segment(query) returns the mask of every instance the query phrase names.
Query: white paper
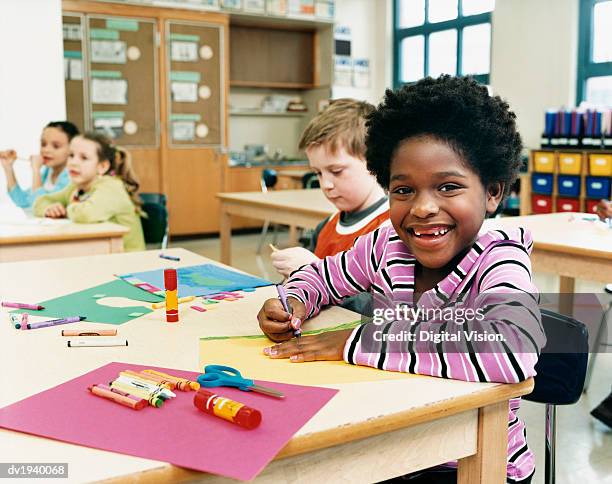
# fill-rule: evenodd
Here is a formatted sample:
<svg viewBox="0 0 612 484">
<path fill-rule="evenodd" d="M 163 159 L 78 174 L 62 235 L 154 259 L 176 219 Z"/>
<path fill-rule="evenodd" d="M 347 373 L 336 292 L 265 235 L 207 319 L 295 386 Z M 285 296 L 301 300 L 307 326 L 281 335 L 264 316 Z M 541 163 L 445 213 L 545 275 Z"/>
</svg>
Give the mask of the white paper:
<svg viewBox="0 0 612 484">
<path fill-rule="evenodd" d="M 95 104 L 127 104 L 127 89 L 128 87 L 127 80 L 123 79 L 102 79 L 94 78 L 92 81 L 92 102 Z"/>
<path fill-rule="evenodd" d="M 341 86 L 352 86 L 352 59 L 347 56 L 335 56 L 334 85 Z"/>
<path fill-rule="evenodd" d="M 171 60 L 173 61 L 194 62 L 198 60 L 198 42 L 178 41 L 171 41 Z"/>
<path fill-rule="evenodd" d="M 198 98 L 198 84 L 189 82 L 172 82 L 171 84 L 172 100 L 175 102 L 197 102 Z"/>
<path fill-rule="evenodd" d="M 369 59 L 353 59 L 353 86 L 357 88 L 368 88 L 370 85 L 370 74 Z"/>
<path fill-rule="evenodd" d="M 69 72 L 69 79 L 74 80 L 83 80 L 82 59 L 70 59 Z"/>
<path fill-rule="evenodd" d="M 112 139 L 119 138 L 123 133 L 123 118 L 117 117 L 110 117 L 108 118 L 98 118 L 94 119 L 94 128 L 95 130 L 104 134 Z"/>
<path fill-rule="evenodd" d="M 109 41 L 106 40 L 102 41 L 91 41 L 91 62 L 98 63 L 126 64 L 127 59 L 126 50 L 126 43 L 121 41 Z"/>
<path fill-rule="evenodd" d="M 172 124 L 172 136 L 173 140 L 180 141 L 191 141 L 195 139 L 195 121 L 174 121 Z"/>
</svg>

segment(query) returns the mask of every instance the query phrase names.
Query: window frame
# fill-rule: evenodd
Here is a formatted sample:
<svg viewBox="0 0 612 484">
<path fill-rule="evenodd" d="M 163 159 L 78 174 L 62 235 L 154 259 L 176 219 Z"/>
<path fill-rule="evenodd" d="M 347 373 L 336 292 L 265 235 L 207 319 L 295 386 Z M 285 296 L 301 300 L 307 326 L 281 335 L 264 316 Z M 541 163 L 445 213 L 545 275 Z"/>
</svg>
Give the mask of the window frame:
<svg viewBox="0 0 612 484">
<path fill-rule="evenodd" d="M 429 5 L 429 0 L 425 0 L 425 23 L 419 26 L 404 28 L 399 28 L 400 10 L 400 4 L 402 0 L 393 0 L 393 84 L 396 89 L 407 82 L 401 80 L 401 43 L 405 38 L 420 35 L 424 35 L 424 74 L 428 76 L 429 64 L 429 35 L 436 32 L 452 29 L 457 29 L 457 50 L 456 54 L 457 66 L 457 75 L 462 75 L 463 28 L 486 23 L 491 24 L 491 33 L 493 28 L 492 21 L 492 12 L 488 12 L 466 16 L 462 16 L 462 0 L 458 0 L 458 17 L 454 19 L 440 22 L 432 23 L 428 21 Z M 486 74 L 471 75 L 478 81 L 484 84 L 489 84 L 490 72 Z M 491 56 L 491 48 L 488 55 Z"/>
<path fill-rule="evenodd" d="M 609 0 L 580 0 L 579 9 L 579 35 L 577 76 L 576 105 L 585 100 L 587 79 L 594 77 L 612 76 L 612 61 L 596 63 L 592 61 L 594 33 L 593 25 L 594 21 L 594 7 L 597 3 L 601 3 Z"/>
</svg>

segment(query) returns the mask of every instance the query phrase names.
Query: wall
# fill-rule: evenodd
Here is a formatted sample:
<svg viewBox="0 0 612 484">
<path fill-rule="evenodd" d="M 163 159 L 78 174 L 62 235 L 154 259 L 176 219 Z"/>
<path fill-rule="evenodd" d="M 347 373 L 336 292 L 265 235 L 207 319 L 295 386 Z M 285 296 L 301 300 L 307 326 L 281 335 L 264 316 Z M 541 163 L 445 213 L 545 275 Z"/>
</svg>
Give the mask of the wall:
<svg viewBox="0 0 612 484">
<path fill-rule="evenodd" d="M 15 148 L 19 156 L 27 159 L 30 155 L 38 152 L 40 134 L 43 126 L 52 120 L 65 120 L 65 107 L 61 10 L 61 0 L 1 0 L 0 5 L 0 103 L 0 149 Z M 29 185 L 30 181 L 29 163 L 22 161 L 16 161 L 16 169 L 19 180 Z M 0 203 L 6 199 L 4 171 L 0 169 Z"/>
<path fill-rule="evenodd" d="M 550 107 L 573 106 L 575 102 L 577 62 L 578 22 L 578 0 L 497 0 L 493 19 L 491 76 L 490 81 L 494 92 L 505 98 L 516 113 L 519 127 L 526 147 L 533 148 L 539 147 L 541 133 L 543 129 L 544 111 Z"/>
</svg>

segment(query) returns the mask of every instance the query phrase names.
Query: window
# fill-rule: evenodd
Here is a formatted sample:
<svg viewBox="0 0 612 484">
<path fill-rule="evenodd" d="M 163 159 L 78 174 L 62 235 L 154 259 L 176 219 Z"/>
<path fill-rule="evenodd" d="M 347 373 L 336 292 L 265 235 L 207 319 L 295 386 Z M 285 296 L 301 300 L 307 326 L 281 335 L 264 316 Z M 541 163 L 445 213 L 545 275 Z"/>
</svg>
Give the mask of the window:
<svg viewBox="0 0 612 484">
<path fill-rule="evenodd" d="M 612 106 L 612 28 L 612 0 L 581 0 L 580 7 L 580 19 L 578 71 L 577 88 L 577 103 L 584 101 Z"/>
<path fill-rule="evenodd" d="M 396 87 L 404 83 L 414 82 L 425 76 L 436 77 L 444 73 L 455 75 L 472 75 L 484 84 L 489 83 L 491 35 L 491 13 L 495 5 L 495 0 L 394 0 L 395 23 L 394 36 L 394 83 Z"/>
</svg>

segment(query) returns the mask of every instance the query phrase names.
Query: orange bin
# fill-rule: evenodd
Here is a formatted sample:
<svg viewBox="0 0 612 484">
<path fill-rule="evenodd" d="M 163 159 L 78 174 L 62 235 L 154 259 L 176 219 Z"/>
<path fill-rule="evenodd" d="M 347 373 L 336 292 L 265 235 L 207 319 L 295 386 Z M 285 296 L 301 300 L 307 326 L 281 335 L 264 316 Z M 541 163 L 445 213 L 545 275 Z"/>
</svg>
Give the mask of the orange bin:
<svg viewBox="0 0 612 484">
<path fill-rule="evenodd" d="M 554 173 L 554 152 L 534 152 L 533 157 L 534 171 L 542 173 Z"/>
<path fill-rule="evenodd" d="M 595 176 L 612 176 L 612 154 L 608 154 L 590 153 L 589 156 L 589 167 L 590 175 Z"/>
<path fill-rule="evenodd" d="M 582 159 L 582 155 L 579 153 L 559 153 L 559 173 L 567 175 L 578 175 L 581 173 Z"/>
</svg>

